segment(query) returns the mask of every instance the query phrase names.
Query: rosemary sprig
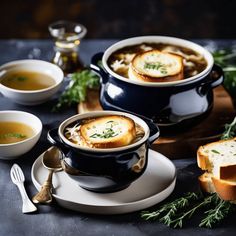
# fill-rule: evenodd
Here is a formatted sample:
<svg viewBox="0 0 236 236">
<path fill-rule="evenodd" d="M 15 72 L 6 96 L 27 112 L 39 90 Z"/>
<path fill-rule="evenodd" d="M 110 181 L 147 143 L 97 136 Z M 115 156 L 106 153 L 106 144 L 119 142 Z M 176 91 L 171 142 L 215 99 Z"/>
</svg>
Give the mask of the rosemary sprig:
<svg viewBox="0 0 236 236">
<path fill-rule="evenodd" d="M 235 206 L 228 201 L 224 201 L 224 200 L 218 198 L 218 203 L 214 209 L 211 209 L 205 212 L 205 213 L 207 216 L 203 219 L 199 225 L 201 227 L 211 228 L 216 224 L 222 221 L 231 213 L 235 211 Z"/>
<path fill-rule="evenodd" d="M 202 194 L 197 194 L 193 192 L 184 196 L 162 206 L 158 210 L 151 212 L 145 211 L 141 212 L 141 217 L 147 220 L 157 220 L 172 228 L 182 228 L 184 223 L 194 215 L 198 210 L 204 208 L 213 207 L 215 208 L 205 211 L 206 217 L 201 220 L 200 227 L 212 228 L 216 224 L 224 220 L 231 212 L 235 211 L 235 206 L 228 201 L 223 201 L 225 200 L 220 199 L 216 193 L 210 195 L 204 198 Z"/>
<path fill-rule="evenodd" d="M 190 205 L 191 201 L 197 200 L 198 199 L 202 197 L 200 195 L 193 192 L 188 192 L 190 193 L 186 193 L 184 196 L 177 199 L 169 203 L 167 203 L 161 207 L 156 211 L 151 212 L 147 211 L 142 211 L 140 216 L 146 220 L 154 220 L 164 218 L 162 217 L 165 213 L 166 214 L 166 218 L 169 218 L 174 216 L 178 211 L 187 207 Z"/>
<path fill-rule="evenodd" d="M 175 216 L 175 219 L 173 214 L 172 218 L 167 215 L 160 219 L 160 223 L 161 222 L 171 227 L 176 228 L 182 228 L 184 220 L 187 219 L 191 218 L 194 213 L 199 209 L 207 206 L 211 204 L 212 204 L 213 199 L 215 198 L 216 194 L 211 195 L 203 199 L 203 201 L 202 201 L 185 212 L 180 213 L 180 214 Z"/>
</svg>

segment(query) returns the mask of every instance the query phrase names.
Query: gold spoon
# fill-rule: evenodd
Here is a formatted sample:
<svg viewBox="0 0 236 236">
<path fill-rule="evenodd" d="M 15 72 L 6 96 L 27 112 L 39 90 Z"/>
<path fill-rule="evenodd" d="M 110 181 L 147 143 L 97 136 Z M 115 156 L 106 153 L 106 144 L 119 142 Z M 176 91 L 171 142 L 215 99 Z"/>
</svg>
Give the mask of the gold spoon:
<svg viewBox="0 0 236 236">
<path fill-rule="evenodd" d="M 43 156 L 42 161 L 43 166 L 49 170 L 48 178 L 47 179 L 42 186 L 40 191 L 32 198 L 32 201 L 37 204 L 47 204 L 52 202 L 52 186 L 53 188 L 52 181 L 53 172 L 62 170 L 61 162 L 60 157 L 61 153 L 59 149 L 53 146 L 45 152 Z"/>
</svg>

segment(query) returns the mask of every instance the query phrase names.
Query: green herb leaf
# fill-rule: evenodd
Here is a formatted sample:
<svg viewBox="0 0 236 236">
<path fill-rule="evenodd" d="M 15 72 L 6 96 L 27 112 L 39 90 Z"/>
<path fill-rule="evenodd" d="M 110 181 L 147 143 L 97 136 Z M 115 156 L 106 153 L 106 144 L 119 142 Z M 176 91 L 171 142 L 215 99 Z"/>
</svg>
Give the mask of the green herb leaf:
<svg viewBox="0 0 236 236">
<path fill-rule="evenodd" d="M 231 213 L 235 211 L 235 206 L 228 201 L 223 201 L 225 200 L 218 199 L 218 205 L 217 203 L 214 209 L 211 209 L 205 212 L 206 216 L 201 222 L 199 225 L 201 227 L 211 228 L 216 224 L 222 221 Z"/>
<path fill-rule="evenodd" d="M 0 135 L 0 139 L 4 139 L 13 137 L 16 138 L 25 138 L 26 136 L 26 135 L 18 133 L 8 133 Z"/>
<path fill-rule="evenodd" d="M 179 198 L 173 201 L 162 206 L 154 212 L 144 211 L 141 212 L 141 217 L 146 220 L 158 220 L 171 227 L 173 219 L 177 214 L 180 210 L 187 208 L 191 203 L 197 200 L 202 198 L 202 196 L 201 194 L 197 194 L 193 192 L 190 192 Z"/>
<path fill-rule="evenodd" d="M 106 130 L 104 130 L 101 134 L 97 133 L 92 134 L 90 137 L 91 138 L 106 138 L 104 139 L 114 137 L 118 135 L 118 133 L 114 133 L 116 132 L 114 130 L 110 128 L 106 128 Z"/>
<path fill-rule="evenodd" d="M 144 65 L 144 69 L 161 70 L 159 71 L 164 74 L 165 74 L 167 73 L 165 65 L 163 65 L 163 64 L 159 62 L 153 63 L 147 63 L 147 61 Z"/>
<path fill-rule="evenodd" d="M 184 196 L 162 206 L 156 211 L 152 212 L 146 211 L 141 212 L 141 217 L 147 220 L 157 220 L 161 222 L 170 227 L 177 228 L 182 228 L 185 222 L 195 214 L 199 209 L 204 208 L 214 207 L 215 208 L 205 211 L 206 217 L 202 219 L 201 223 L 198 225 L 201 227 L 212 228 L 216 224 L 220 222 L 226 218 L 230 213 L 235 211 L 236 209 L 235 205 L 234 205 L 228 201 L 221 200 L 216 193 L 210 195 L 204 198 L 202 194 L 198 194 L 194 193 L 189 193 Z"/>
<path fill-rule="evenodd" d="M 27 79 L 27 77 L 17 77 L 16 79 L 21 82 L 28 80 Z"/>
<path fill-rule="evenodd" d="M 56 105 L 53 109 L 53 111 L 57 111 L 63 108 L 73 106 L 71 105 L 76 104 L 80 102 L 84 102 L 86 98 L 87 93 L 87 89 L 98 89 L 100 84 L 99 83 L 99 78 L 95 73 L 88 69 L 87 69 L 80 72 L 76 73 L 73 74 L 70 83 L 59 99 L 57 104 Z"/>
<path fill-rule="evenodd" d="M 233 123 L 227 124 L 225 126 L 225 130 L 222 135 L 221 138 L 221 139 L 226 140 L 226 139 L 230 139 L 236 136 L 236 116 L 233 121 L 231 122 Z"/>
<path fill-rule="evenodd" d="M 212 149 L 211 152 L 218 154 L 219 154 L 221 153 L 216 150 Z"/>
</svg>

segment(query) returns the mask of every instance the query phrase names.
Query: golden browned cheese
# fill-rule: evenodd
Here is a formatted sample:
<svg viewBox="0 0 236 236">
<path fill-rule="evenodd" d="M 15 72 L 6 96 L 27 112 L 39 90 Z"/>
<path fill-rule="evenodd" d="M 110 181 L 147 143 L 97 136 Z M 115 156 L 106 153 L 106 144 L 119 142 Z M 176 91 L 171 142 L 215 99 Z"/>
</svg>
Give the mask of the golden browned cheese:
<svg viewBox="0 0 236 236">
<path fill-rule="evenodd" d="M 65 128 L 64 134 L 67 139 L 72 142 L 80 146 L 88 147 L 93 148 L 112 148 L 124 146 L 134 143 L 138 141 L 143 137 L 145 132 L 141 126 L 137 124 L 131 119 L 127 117 L 123 116 L 113 115 L 106 116 L 95 118 L 87 119 L 83 120 L 75 125 L 71 125 Z"/>
</svg>

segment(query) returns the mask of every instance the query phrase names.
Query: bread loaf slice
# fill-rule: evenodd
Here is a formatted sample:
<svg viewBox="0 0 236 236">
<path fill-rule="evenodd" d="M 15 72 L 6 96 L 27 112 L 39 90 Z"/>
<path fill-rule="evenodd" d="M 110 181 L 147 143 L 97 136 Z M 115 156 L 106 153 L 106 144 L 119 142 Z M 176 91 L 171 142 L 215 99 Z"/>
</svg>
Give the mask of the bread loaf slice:
<svg viewBox="0 0 236 236">
<path fill-rule="evenodd" d="M 216 191 L 215 192 L 215 187 L 213 183 L 211 177 L 212 179 L 212 174 L 207 172 L 204 173 L 198 177 L 199 184 L 201 189 L 202 189 L 202 191 L 209 193 L 215 193 Z"/>
<path fill-rule="evenodd" d="M 127 117 L 123 116 L 115 115 L 100 117 L 88 121 L 84 124 L 82 124 L 80 129 L 80 133 L 83 139 L 91 146 L 97 148 L 112 148 L 124 146 L 128 145 L 134 140 L 136 135 L 135 124 L 133 120 Z"/>
<path fill-rule="evenodd" d="M 128 73 L 130 79 L 143 81 L 150 82 L 167 82 L 179 80 L 183 79 L 183 59 L 181 56 L 171 53 L 166 52 L 162 52 L 158 50 L 151 50 L 141 53 L 140 53 L 135 56 L 130 64 Z"/>
<path fill-rule="evenodd" d="M 205 145 L 200 147 L 197 152 L 197 161 L 198 165 L 201 169 L 206 170 L 211 173 L 212 173 L 215 178 L 225 180 L 232 181 L 236 180 L 236 138 L 232 138 L 234 139 L 226 140 L 222 140 Z"/>
<path fill-rule="evenodd" d="M 234 181 L 228 181 L 219 179 L 212 176 L 211 178 L 214 185 L 215 189 L 217 193 L 220 197 L 222 199 L 227 201 L 231 201 L 236 200 L 236 182 Z"/>
<path fill-rule="evenodd" d="M 209 193 L 214 193 L 216 192 L 220 198 L 227 201 L 231 201 L 232 203 L 236 203 L 236 181 L 227 181 L 215 178 L 211 173 L 205 172 L 205 173 L 198 177 L 200 187 L 202 190 L 203 191 Z"/>
</svg>

